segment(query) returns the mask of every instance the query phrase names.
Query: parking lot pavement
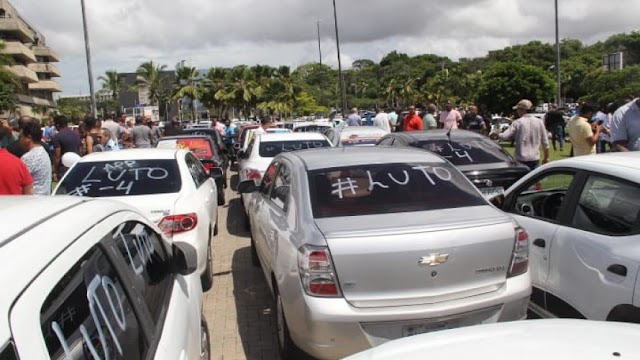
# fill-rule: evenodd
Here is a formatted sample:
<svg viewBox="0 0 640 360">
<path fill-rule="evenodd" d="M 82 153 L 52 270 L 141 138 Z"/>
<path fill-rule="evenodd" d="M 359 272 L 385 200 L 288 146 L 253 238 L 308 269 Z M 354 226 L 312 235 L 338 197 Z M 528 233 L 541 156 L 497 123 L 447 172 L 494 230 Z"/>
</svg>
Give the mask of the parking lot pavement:
<svg viewBox="0 0 640 360">
<path fill-rule="evenodd" d="M 273 316 L 274 303 L 261 270 L 251 265 L 250 246 L 250 233 L 245 228 L 240 199 L 236 192 L 230 189 L 236 185 L 238 175 L 233 175 L 226 191 L 227 204 L 219 207 L 218 222 L 219 233 L 214 239 L 212 248 L 213 258 L 214 283 L 212 289 L 204 295 L 204 312 L 207 319 L 210 333 L 212 359 L 247 359 L 251 360 L 266 359 L 279 359 L 278 355 L 275 320 Z"/>
</svg>

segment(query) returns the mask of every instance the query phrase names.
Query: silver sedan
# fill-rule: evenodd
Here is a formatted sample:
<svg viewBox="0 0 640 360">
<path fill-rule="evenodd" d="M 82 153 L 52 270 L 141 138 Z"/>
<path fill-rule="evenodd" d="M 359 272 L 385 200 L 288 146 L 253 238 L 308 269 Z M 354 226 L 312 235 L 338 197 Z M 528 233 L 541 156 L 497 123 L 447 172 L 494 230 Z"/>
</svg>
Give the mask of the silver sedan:
<svg viewBox="0 0 640 360">
<path fill-rule="evenodd" d="M 444 158 L 421 150 L 378 147 L 374 148 L 332 148 L 281 154 L 273 160 L 259 185 L 252 180 L 241 182 L 238 188 L 241 193 L 256 192 L 249 207 L 252 231 L 253 263 L 260 266 L 276 299 L 276 314 L 281 352 L 284 358 L 297 358 L 300 350 L 320 359 L 338 359 L 393 339 L 421 333 L 483 323 L 524 319 L 532 282 L 528 270 L 529 236 L 511 218 L 488 203 L 468 179 Z"/>
</svg>

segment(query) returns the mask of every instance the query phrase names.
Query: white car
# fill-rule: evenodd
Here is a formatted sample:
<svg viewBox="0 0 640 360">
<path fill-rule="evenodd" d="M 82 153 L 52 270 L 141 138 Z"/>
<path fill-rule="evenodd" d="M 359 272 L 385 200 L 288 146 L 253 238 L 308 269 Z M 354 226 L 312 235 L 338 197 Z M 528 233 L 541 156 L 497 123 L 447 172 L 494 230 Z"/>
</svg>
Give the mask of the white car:
<svg viewBox="0 0 640 360">
<path fill-rule="evenodd" d="M 520 360 L 536 360 L 543 359 L 554 360 L 577 359 L 591 360 L 610 359 L 640 359 L 640 349 L 637 345 L 637 341 L 640 336 L 640 326 L 633 324 L 609 323 L 594 321 L 559 319 L 547 320 L 532 320 L 473 326 L 418 335 L 389 342 L 374 348 L 349 357 L 344 360 L 386 360 L 435 358 L 444 359 L 509 360 L 516 358 Z"/>
<path fill-rule="evenodd" d="M 0 235 L 0 360 L 21 359 L 37 360 L 54 359 L 210 359 L 210 343 L 206 320 L 202 314 L 202 291 L 199 276 L 194 273 L 196 265 L 195 249 L 187 243 L 168 241 L 156 226 L 135 209 L 120 202 L 84 199 L 77 197 L 0 197 L 0 216 L 3 220 Z"/>
<path fill-rule="evenodd" d="M 544 317 L 564 317 L 623 321 L 640 323 L 640 152 L 627 152 L 574 157 L 548 163 L 523 177 L 506 191 L 502 209 L 512 214 L 516 221 L 528 231 L 532 244 L 530 252 L 530 264 L 533 289 L 530 306 L 532 311 Z"/>
<path fill-rule="evenodd" d="M 259 136 L 255 136 L 248 145 L 246 151 L 239 153 L 239 158 L 243 159 L 239 164 L 238 173 L 240 182 L 246 180 L 254 180 L 259 183 L 273 158 L 280 153 L 292 151 L 324 147 L 331 147 L 329 140 L 322 134 L 310 132 L 308 133 L 302 132 L 300 133 L 264 134 Z M 242 194 L 242 200 L 246 215 L 248 213 L 248 203 L 252 194 Z"/>
<path fill-rule="evenodd" d="M 105 152 L 93 153 L 83 157 L 70 168 L 55 189 L 53 195 L 70 195 L 83 197 L 106 198 L 118 200 L 136 207 L 162 230 L 172 241 L 188 243 L 197 249 L 198 259 L 197 273 L 202 275 L 202 287 L 206 291 L 211 288 L 213 279 L 211 259 L 211 237 L 217 234 L 217 189 L 214 178 L 222 175 L 221 168 L 211 168 L 209 177 L 201 162 L 191 153 L 185 150 L 165 149 L 132 149 L 125 151 Z"/>
<path fill-rule="evenodd" d="M 389 132 L 378 127 L 370 126 L 346 126 L 344 125 L 327 131 L 327 136 L 335 147 L 358 146 L 375 146 L 379 139 L 388 134 Z"/>
</svg>

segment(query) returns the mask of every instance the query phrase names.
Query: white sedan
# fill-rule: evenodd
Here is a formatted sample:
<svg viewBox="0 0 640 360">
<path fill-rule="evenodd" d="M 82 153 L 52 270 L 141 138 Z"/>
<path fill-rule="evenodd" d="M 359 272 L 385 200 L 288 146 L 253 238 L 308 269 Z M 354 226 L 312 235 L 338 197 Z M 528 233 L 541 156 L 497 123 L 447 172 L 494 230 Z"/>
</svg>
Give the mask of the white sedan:
<svg viewBox="0 0 640 360">
<path fill-rule="evenodd" d="M 288 152 L 298 150 L 326 147 L 332 147 L 329 141 L 323 134 L 310 132 L 308 133 L 302 132 L 299 133 L 264 134 L 259 136 L 255 136 L 248 145 L 246 151 L 239 153 L 240 163 L 238 171 L 240 182 L 249 179 L 259 182 L 262 178 L 274 157 L 282 152 Z M 242 194 L 242 198 L 245 214 L 248 214 L 248 206 L 251 194 Z"/>
<path fill-rule="evenodd" d="M 221 168 L 211 168 L 209 177 L 202 164 L 193 154 L 185 150 L 165 149 L 133 149 L 125 151 L 93 153 L 80 159 L 69 169 L 56 188 L 53 195 L 69 195 L 85 197 L 115 199 L 136 207 L 152 221 L 171 239 L 176 242 L 185 242 L 196 248 L 198 256 L 197 274 L 201 274 L 202 286 L 205 291 L 211 289 L 213 278 L 212 272 L 211 243 L 212 236 L 217 234 L 217 189 L 214 178 L 222 176 Z"/>
<path fill-rule="evenodd" d="M 532 311 L 544 317 L 564 317 L 633 322 L 640 323 L 640 152 L 627 152 L 573 157 L 546 164 L 522 178 L 507 190 L 502 209 L 512 214 L 518 223 L 527 230 L 532 240 L 530 263 L 533 288 L 530 306 Z"/>
</svg>

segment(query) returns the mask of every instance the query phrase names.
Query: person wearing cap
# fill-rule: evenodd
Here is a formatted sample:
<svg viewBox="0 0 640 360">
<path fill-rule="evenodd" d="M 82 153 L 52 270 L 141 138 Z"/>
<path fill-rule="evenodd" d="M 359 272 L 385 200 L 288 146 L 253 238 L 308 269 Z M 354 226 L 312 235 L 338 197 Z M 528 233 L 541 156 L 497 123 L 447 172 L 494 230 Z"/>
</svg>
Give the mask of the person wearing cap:
<svg viewBox="0 0 640 360">
<path fill-rule="evenodd" d="M 358 110 L 357 108 L 353 108 L 352 110 L 352 114 L 348 117 L 347 121 L 347 125 L 350 126 L 361 126 L 361 118 L 358 114 Z"/>
<path fill-rule="evenodd" d="M 499 139 L 503 141 L 515 140 L 515 159 L 525 164 L 532 170 L 539 166 L 540 160 L 540 146 L 543 145 L 544 157 L 541 163 L 547 163 L 549 160 L 549 141 L 547 132 L 543 121 L 539 118 L 535 117 L 530 114 L 533 108 L 532 102 L 524 98 L 513 107 L 519 118 L 512 123 L 510 127 L 502 133 L 492 133 L 491 138 L 495 140 Z"/>
</svg>

